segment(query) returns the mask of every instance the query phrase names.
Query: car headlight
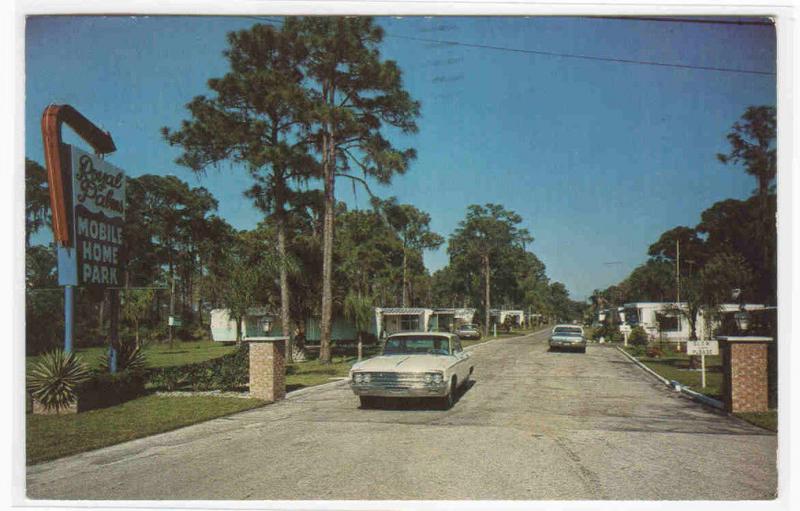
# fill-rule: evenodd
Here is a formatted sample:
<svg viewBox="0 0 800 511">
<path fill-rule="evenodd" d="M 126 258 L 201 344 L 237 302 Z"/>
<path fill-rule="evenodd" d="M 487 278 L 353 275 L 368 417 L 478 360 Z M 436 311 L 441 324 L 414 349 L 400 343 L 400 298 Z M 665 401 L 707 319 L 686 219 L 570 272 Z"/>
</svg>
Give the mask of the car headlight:
<svg viewBox="0 0 800 511">
<path fill-rule="evenodd" d="M 432 379 L 433 380 L 431 380 L 433 384 L 441 384 L 443 381 L 443 377 L 442 373 L 431 373 Z"/>
<path fill-rule="evenodd" d="M 371 377 L 370 373 L 364 373 L 362 374 L 363 382 L 365 383 L 369 383 L 371 379 Z"/>
<path fill-rule="evenodd" d="M 363 383 L 364 381 L 364 374 L 362 373 L 354 373 L 353 377 L 353 381 L 356 383 Z"/>
</svg>

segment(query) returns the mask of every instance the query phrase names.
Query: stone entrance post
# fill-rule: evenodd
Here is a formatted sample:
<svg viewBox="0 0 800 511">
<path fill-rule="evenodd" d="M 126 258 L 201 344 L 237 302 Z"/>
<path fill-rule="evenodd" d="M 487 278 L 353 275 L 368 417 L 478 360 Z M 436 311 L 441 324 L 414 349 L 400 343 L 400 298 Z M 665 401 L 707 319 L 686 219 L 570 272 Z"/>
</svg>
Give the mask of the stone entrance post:
<svg viewBox="0 0 800 511">
<path fill-rule="evenodd" d="M 768 349 L 773 337 L 739 336 L 719 336 L 718 338 L 723 367 L 723 377 L 722 390 L 725 409 L 730 412 L 763 412 L 769 410 L 768 357 Z"/>
<path fill-rule="evenodd" d="M 285 357 L 286 337 L 248 337 L 243 340 L 249 344 L 249 392 L 251 397 L 271 402 L 285 399 Z"/>
</svg>

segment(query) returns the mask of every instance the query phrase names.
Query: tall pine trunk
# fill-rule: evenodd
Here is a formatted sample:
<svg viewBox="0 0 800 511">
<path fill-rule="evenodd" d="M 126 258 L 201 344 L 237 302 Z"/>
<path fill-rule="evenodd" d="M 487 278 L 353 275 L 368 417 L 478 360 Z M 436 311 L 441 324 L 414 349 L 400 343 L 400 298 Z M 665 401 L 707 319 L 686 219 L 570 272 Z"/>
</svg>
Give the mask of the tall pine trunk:
<svg viewBox="0 0 800 511">
<path fill-rule="evenodd" d="M 488 337 L 489 335 L 490 309 L 490 277 L 489 256 L 487 255 L 483 257 L 484 261 L 485 287 L 485 336 Z"/>
<path fill-rule="evenodd" d="M 170 252 L 169 265 L 170 290 L 169 313 L 170 318 L 174 318 L 175 308 L 175 283 L 173 263 L 172 259 L 172 255 Z M 173 347 L 174 339 L 174 333 L 173 335 L 174 326 L 170 325 L 168 327 L 168 333 L 169 345 L 171 349 Z"/>
<path fill-rule="evenodd" d="M 320 326 L 320 351 L 319 360 L 323 363 L 331 363 L 331 331 L 332 309 L 332 257 L 334 230 L 335 200 L 334 189 L 335 179 L 334 136 L 328 131 L 323 138 L 324 217 L 323 222 L 323 276 L 321 313 Z"/>
<path fill-rule="evenodd" d="M 408 293 L 407 270 L 407 255 L 405 246 L 403 247 L 402 268 L 402 307 L 408 307 Z"/>
<path fill-rule="evenodd" d="M 286 232 L 285 219 L 282 206 L 278 206 L 277 224 L 278 252 L 280 260 L 280 278 L 281 310 L 281 324 L 282 334 L 286 339 L 286 360 L 290 363 L 293 361 L 292 356 L 292 342 L 290 332 L 290 316 L 289 305 L 290 295 L 288 277 L 288 273 L 286 265 Z"/>
</svg>

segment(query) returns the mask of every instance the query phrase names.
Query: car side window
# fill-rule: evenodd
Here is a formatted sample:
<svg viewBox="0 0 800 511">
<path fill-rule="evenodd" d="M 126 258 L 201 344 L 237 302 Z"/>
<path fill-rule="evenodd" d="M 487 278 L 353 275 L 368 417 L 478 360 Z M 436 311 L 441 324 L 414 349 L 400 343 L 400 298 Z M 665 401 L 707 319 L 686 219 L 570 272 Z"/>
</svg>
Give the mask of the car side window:
<svg viewBox="0 0 800 511">
<path fill-rule="evenodd" d="M 462 347 L 460 342 L 461 341 L 456 339 L 454 340 L 453 341 L 453 353 L 458 353 L 462 352 Z"/>
</svg>

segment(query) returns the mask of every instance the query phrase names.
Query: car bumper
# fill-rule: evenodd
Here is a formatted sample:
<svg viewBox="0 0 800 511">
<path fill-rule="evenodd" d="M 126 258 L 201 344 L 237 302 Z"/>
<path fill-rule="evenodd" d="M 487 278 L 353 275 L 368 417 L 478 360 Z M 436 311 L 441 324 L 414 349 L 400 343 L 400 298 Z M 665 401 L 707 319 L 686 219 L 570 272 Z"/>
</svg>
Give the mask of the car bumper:
<svg viewBox="0 0 800 511">
<path fill-rule="evenodd" d="M 387 397 L 442 397 L 447 395 L 447 385 L 435 386 L 417 386 L 400 388 L 381 385 L 367 384 L 356 384 L 351 382 L 350 386 L 355 395 L 362 396 Z"/>
<path fill-rule="evenodd" d="M 557 348 L 585 348 L 587 345 L 586 341 L 579 342 L 563 341 L 549 341 L 550 347 Z"/>
<path fill-rule="evenodd" d="M 459 334 L 459 338 L 463 340 L 478 340 L 482 337 L 481 336 L 480 334 L 471 334 L 463 335 Z"/>
</svg>

